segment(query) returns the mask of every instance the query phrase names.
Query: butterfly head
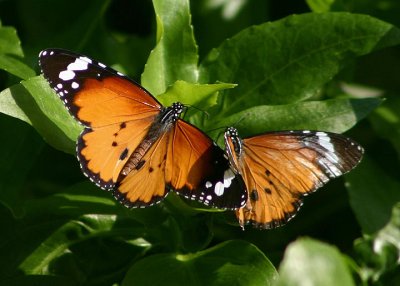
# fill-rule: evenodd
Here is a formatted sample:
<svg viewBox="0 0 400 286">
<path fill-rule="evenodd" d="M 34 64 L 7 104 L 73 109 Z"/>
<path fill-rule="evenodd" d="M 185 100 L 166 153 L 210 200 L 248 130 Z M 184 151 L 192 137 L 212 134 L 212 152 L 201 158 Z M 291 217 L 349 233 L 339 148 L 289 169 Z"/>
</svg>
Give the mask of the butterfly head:
<svg viewBox="0 0 400 286">
<path fill-rule="evenodd" d="M 165 125 L 163 126 L 169 126 L 170 123 L 173 123 L 177 121 L 180 115 L 183 111 L 184 110 L 184 106 L 182 103 L 176 102 L 170 106 L 166 108 L 164 108 L 162 112 L 160 114 L 160 118 L 159 122 L 163 124 Z"/>
<path fill-rule="evenodd" d="M 241 155 L 243 151 L 242 141 L 240 137 L 239 136 L 237 129 L 233 127 L 228 127 L 230 128 L 227 128 L 224 135 L 225 141 L 225 150 L 227 155 L 230 162 L 230 164 L 235 171 L 236 173 L 240 173 L 240 169 L 238 163 L 241 157 Z"/>
<path fill-rule="evenodd" d="M 225 132 L 225 136 L 224 134 L 226 146 L 231 146 L 233 147 L 233 151 L 238 155 L 240 155 L 242 152 L 242 142 L 239 136 L 237 129 L 233 127 L 228 127 Z"/>
</svg>

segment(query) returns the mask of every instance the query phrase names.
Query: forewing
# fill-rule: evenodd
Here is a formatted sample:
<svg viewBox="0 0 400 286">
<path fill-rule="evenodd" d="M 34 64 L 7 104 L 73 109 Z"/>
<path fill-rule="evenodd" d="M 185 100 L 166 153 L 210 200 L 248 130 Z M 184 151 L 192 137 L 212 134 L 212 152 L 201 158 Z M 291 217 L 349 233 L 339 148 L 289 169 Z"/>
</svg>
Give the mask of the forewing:
<svg viewBox="0 0 400 286">
<path fill-rule="evenodd" d="M 106 189 L 114 187 L 118 176 L 125 162 L 144 138 L 149 128 L 161 110 L 161 106 L 154 97 L 139 85 L 120 73 L 92 59 L 69 51 L 57 49 L 47 49 L 40 53 L 39 60 L 44 76 L 63 102 L 65 106 L 74 117 L 86 127 L 78 139 L 77 146 L 77 155 L 84 173 L 87 176 L 99 186 Z"/>
<path fill-rule="evenodd" d="M 50 85 L 57 93 L 70 113 L 80 122 L 87 127 L 95 128 L 149 117 L 160 111 L 161 106 L 154 97 L 138 84 L 122 74 L 100 63 L 85 56 L 68 51 L 59 49 L 48 49 L 41 52 L 39 56 L 39 62 L 44 75 Z"/>
</svg>

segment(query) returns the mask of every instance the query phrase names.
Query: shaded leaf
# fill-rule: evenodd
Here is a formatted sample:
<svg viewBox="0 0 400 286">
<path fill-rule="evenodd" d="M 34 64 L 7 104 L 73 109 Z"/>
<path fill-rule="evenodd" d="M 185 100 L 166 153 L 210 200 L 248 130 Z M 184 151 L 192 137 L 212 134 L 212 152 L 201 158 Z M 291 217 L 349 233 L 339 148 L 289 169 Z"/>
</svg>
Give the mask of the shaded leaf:
<svg viewBox="0 0 400 286">
<path fill-rule="evenodd" d="M 356 170 L 346 175 L 347 187 L 349 195 L 350 204 L 362 229 L 366 233 L 371 234 L 377 231 L 388 223 L 393 206 L 396 202 L 400 202 L 400 182 L 387 174 L 366 155 L 363 160 Z"/>
<path fill-rule="evenodd" d="M 140 285 L 271 285 L 273 281 L 277 279 L 277 273 L 271 262 L 254 246 L 246 242 L 240 241 L 227 241 L 209 249 L 191 254 L 161 254 L 150 256 L 138 262 L 131 267 L 121 285 L 131 285 L 135 284 Z M 154 269 L 157 269 L 157 275 L 154 275 Z"/>
<path fill-rule="evenodd" d="M 376 133 L 382 137 L 390 141 L 396 150 L 400 159 L 400 98 L 393 96 L 392 97 L 388 97 L 386 101 L 378 108 L 371 115 L 369 118 L 371 122 Z"/>
<path fill-rule="evenodd" d="M 372 236 L 366 236 L 355 241 L 355 249 L 360 259 L 361 268 L 359 272 L 361 277 L 365 283 L 377 282 L 384 275 L 394 270 L 399 266 L 400 250 L 400 204 L 398 203 L 393 207 L 390 221 L 385 226 Z"/>
<path fill-rule="evenodd" d="M 22 210 L 22 196 L 24 189 L 24 185 L 28 176 L 32 169 L 45 143 L 40 138 L 33 129 L 23 122 L 15 122 L 18 121 L 8 116 L 0 115 L 0 126 L 1 134 L 0 147 L 2 151 L 0 157 L 0 201 L 12 212 L 14 216 L 21 216 Z M 0 109 L 2 105 L 0 102 Z"/>
</svg>

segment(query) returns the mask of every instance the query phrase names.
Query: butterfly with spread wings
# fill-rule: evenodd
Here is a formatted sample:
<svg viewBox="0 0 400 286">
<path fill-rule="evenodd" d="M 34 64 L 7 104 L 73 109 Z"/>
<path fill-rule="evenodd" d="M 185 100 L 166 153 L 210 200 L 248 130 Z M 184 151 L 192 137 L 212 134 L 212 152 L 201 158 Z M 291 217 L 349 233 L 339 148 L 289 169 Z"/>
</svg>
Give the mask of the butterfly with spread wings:
<svg viewBox="0 0 400 286">
<path fill-rule="evenodd" d="M 235 209 L 244 205 L 247 200 L 247 195 L 243 188 L 243 182 L 231 169 L 223 151 L 205 134 L 194 126 L 179 118 L 185 107 L 179 102 L 165 108 L 144 88 L 124 75 L 108 67 L 85 56 L 61 49 L 46 49 L 39 54 L 39 62 L 45 78 L 56 92 L 72 116 L 85 126 L 77 141 L 77 156 L 84 174 L 101 188 L 113 191 L 114 197 L 127 207 L 145 207 L 161 201 L 171 189 L 187 198 L 197 200 L 207 205 L 227 209 Z"/>
<path fill-rule="evenodd" d="M 332 179 L 340 176 L 354 168 L 361 160 L 363 153 L 363 148 L 356 142 L 340 134 L 317 131 L 284 131 L 270 132 L 244 139 L 240 138 L 236 129 L 231 127 L 225 131 L 225 148 L 232 167 L 243 177 L 248 195 L 248 200 L 245 207 L 236 210 L 236 215 L 241 226 L 250 224 L 257 228 L 268 229 L 278 227 L 284 224 L 294 216 L 302 204 L 302 197 L 316 190 Z"/>
</svg>

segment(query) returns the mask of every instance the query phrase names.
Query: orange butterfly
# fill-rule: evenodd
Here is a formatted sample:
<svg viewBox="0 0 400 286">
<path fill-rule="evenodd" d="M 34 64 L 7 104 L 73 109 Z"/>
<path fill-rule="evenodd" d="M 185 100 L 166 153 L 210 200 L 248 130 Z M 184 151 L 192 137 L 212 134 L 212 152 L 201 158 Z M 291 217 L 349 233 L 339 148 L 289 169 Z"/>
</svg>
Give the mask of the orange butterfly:
<svg viewBox="0 0 400 286">
<path fill-rule="evenodd" d="M 361 160 L 363 153 L 363 148 L 357 143 L 343 135 L 325 132 L 304 130 L 300 131 L 285 131 L 271 132 L 244 139 L 239 138 L 236 128 L 229 127 L 225 133 L 225 141 L 226 151 L 232 166 L 243 178 L 248 194 L 248 199 L 246 206 L 236 211 L 236 215 L 242 228 L 248 223 L 258 228 L 268 229 L 278 227 L 284 224 L 294 216 L 302 204 L 302 197 L 316 190 L 333 178 L 340 176 L 354 168 Z"/>
<path fill-rule="evenodd" d="M 77 141 L 77 156 L 84 174 L 101 188 L 112 190 L 115 198 L 128 207 L 143 207 L 151 205 L 163 199 L 171 189 L 184 196 L 215 207 L 233 209 L 243 206 L 247 199 L 247 195 L 243 190 L 241 178 L 235 175 L 229 166 L 229 162 L 224 156 L 224 152 L 214 144 L 208 136 L 192 125 L 178 118 L 185 107 L 180 103 L 175 103 L 169 107 L 164 107 L 145 89 L 124 75 L 108 67 L 85 56 L 61 49 L 47 49 L 40 53 L 39 60 L 44 76 L 72 115 L 83 125 L 84 129 Z"/>
</svg>

